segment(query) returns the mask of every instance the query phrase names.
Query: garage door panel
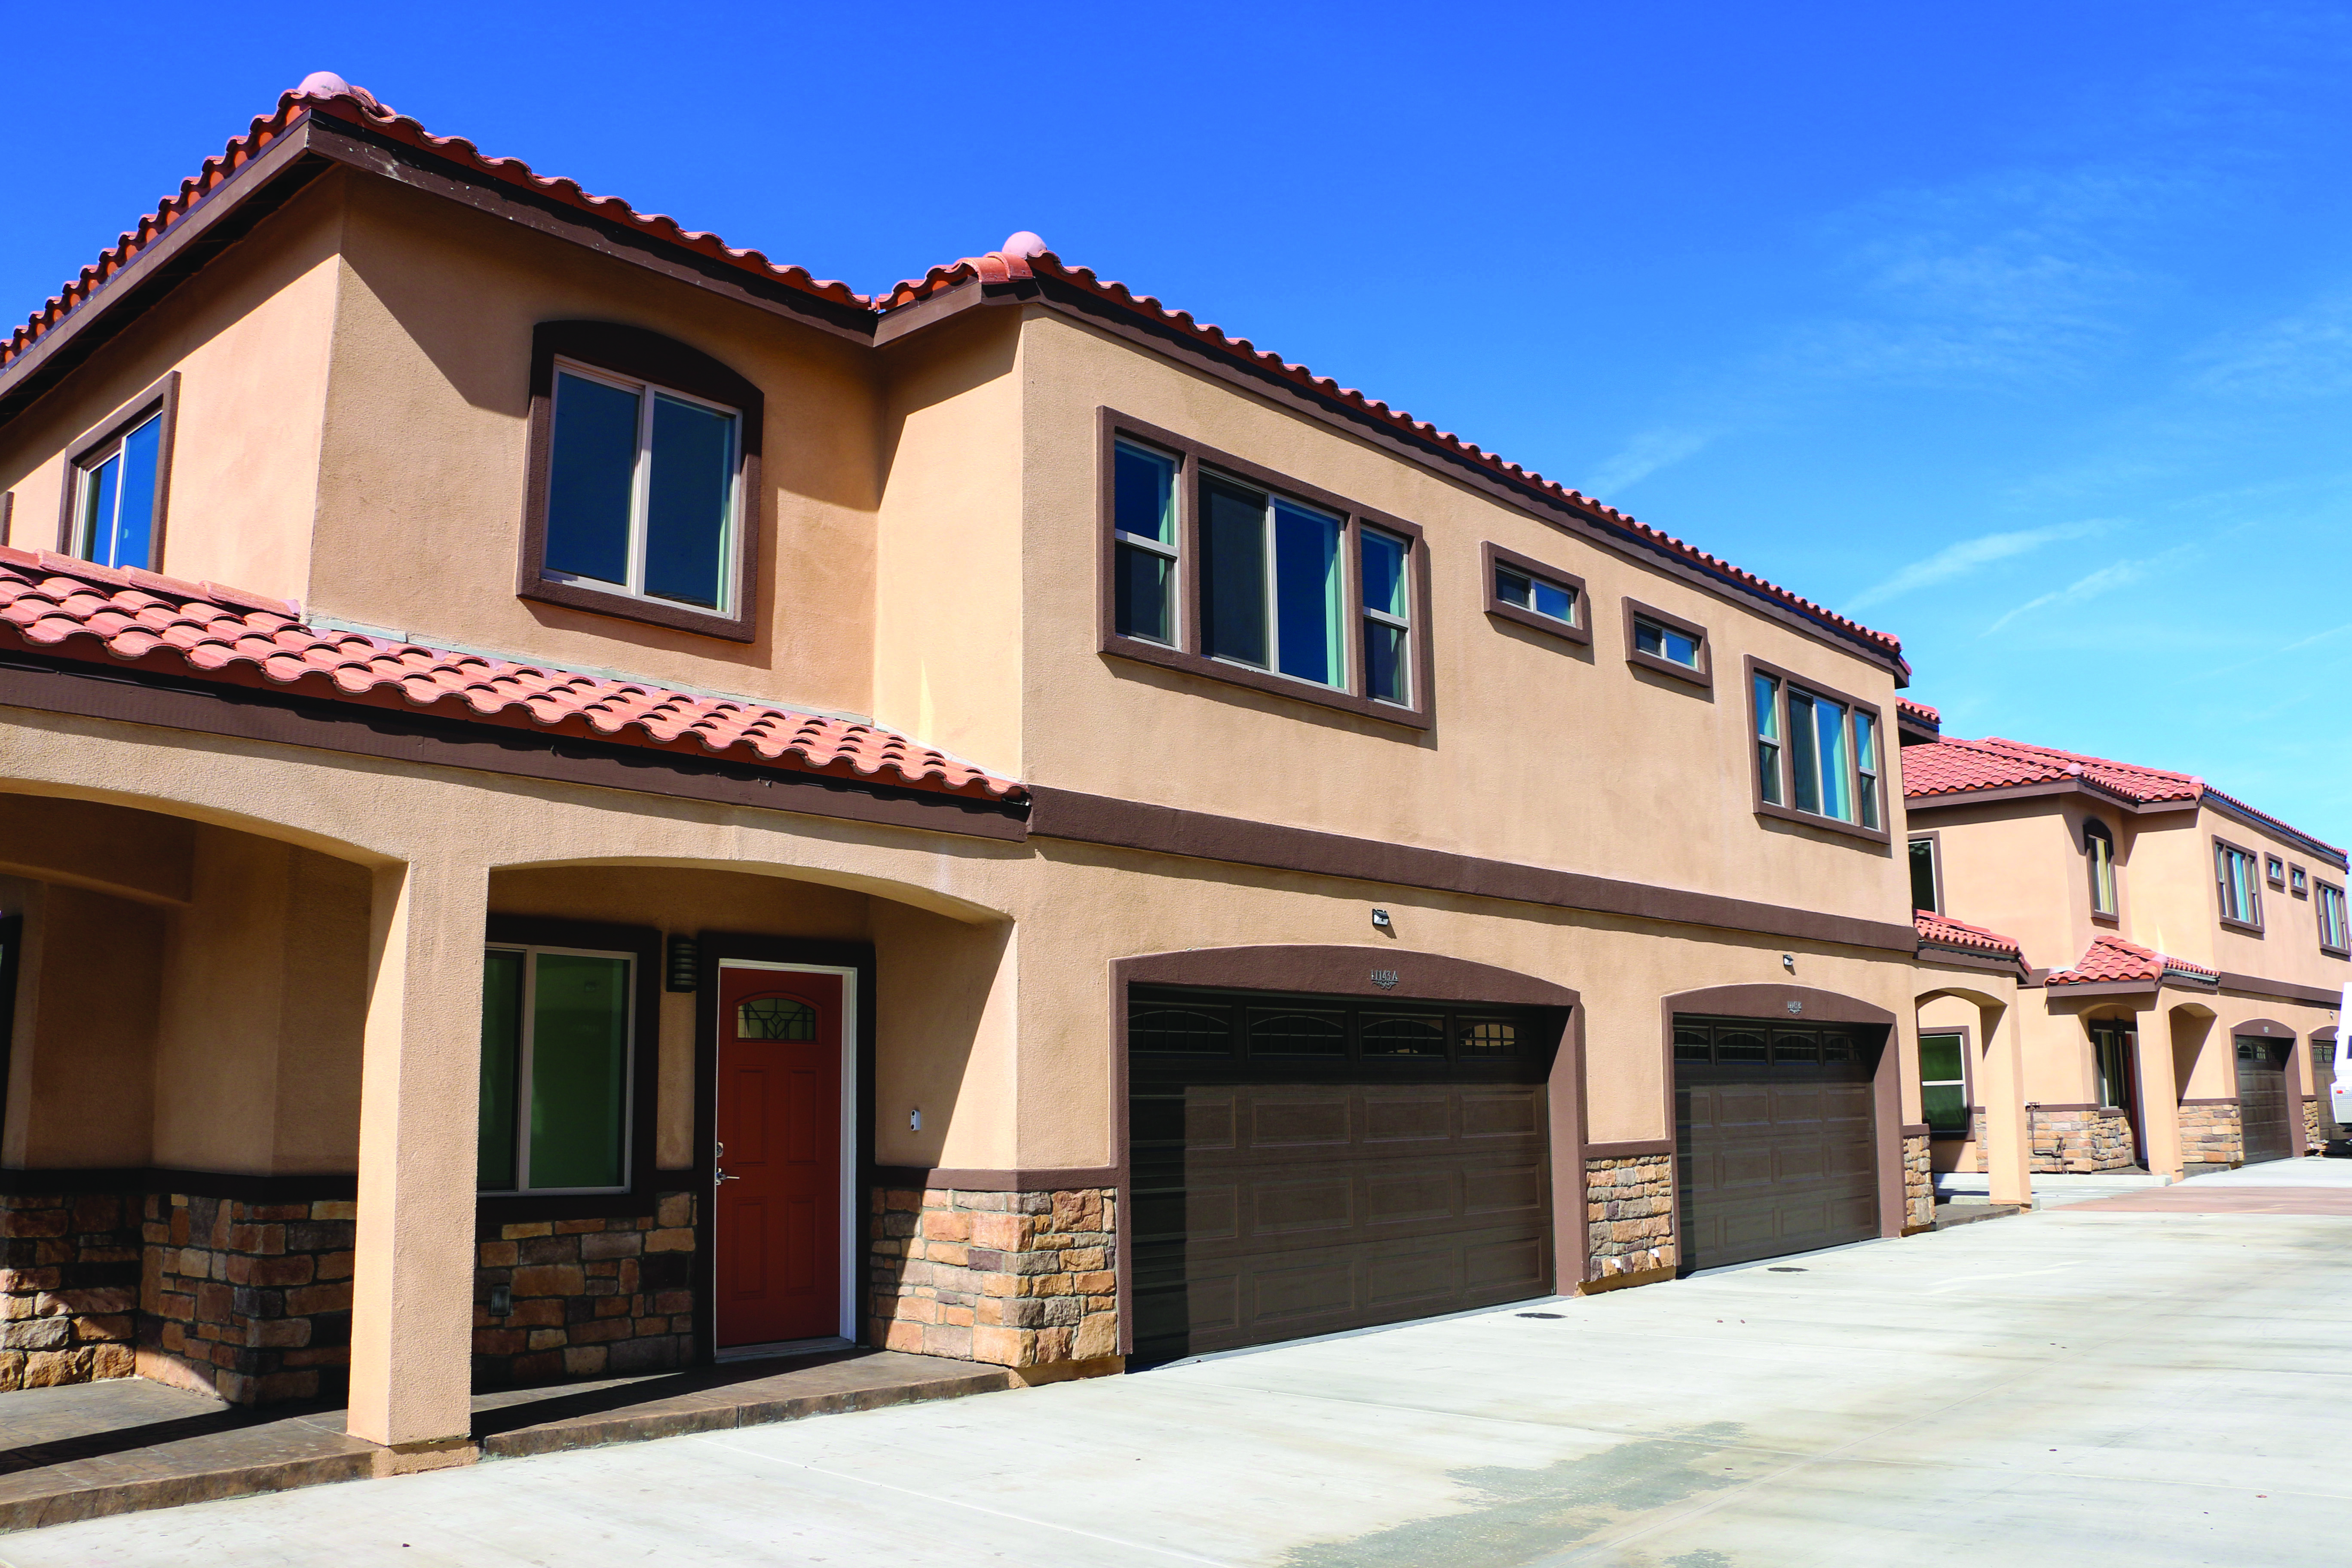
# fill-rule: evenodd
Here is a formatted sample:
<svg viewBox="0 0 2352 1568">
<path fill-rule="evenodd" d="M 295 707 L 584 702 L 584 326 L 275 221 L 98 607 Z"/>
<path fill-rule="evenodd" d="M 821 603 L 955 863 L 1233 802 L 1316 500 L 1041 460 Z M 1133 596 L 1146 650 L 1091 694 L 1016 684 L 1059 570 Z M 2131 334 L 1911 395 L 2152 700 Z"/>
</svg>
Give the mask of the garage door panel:
<svg viewBox="0 0 2352 1568">
<path fill-rule="evenodd" d="M 1188 1016 L 1235 1019 L 1232 1054 L 1141 1052 L 1130 1061 L 1135 1350 L 1139 1363 L 1344 1330 L 1542 1295 L 1551 1288 L 1551 1186 L 1546 1087 L 1559 1022 L 1519 1010 L 1323 998 L 1280 1006 L 1239 993 Z M 1302 1017 L 1345 1039 L 1346 1053 L 1301 1061 Z M 1261 1019 L 1286 1019 L 1280 1033 L 1264 1029 L 1290 1057 L 1255 1058 Z M 1398 1048 L 1399 1018 L 1417 1031 Z"/>
</svg>

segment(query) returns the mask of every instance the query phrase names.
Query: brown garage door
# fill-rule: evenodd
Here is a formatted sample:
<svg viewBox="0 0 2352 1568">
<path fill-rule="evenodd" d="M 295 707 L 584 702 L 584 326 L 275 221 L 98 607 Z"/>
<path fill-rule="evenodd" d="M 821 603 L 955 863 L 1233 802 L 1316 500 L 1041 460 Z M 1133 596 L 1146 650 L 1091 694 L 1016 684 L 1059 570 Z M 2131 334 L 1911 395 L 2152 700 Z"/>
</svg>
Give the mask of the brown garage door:
<svg viewBox="0 0 2352 1568">
<path fill-rule="evenodd" d="M 1545 1084 L 1565 1018 L 1564 1011 L 1134 986 L 1129 1006 L 1131 1268 L 1135 1359 L 1139 1364 L 1517 1300 L 1552 1290 L 1552 1226 Z"/>
<path fill-rule="evenodd" d="M 2249 1164 L 2289 1158 L 2291 1148 L 2288 1118 L 2290 1113 L 2283 1055 L 2290 1043 L 2252 1036 L 2237 1036 L 2234 1040 L 2244 1160 Z"/>
<path fill-rule="evenodd" d="M 1676 1016 L 1675 1044 L 1681 1227 L 1686 1268 L 1709 1268 L 1866 1239 L 1879 1234 L 1878 1184 L 1873 1078 L 1885 1030 L 1821 1026 L 1788 1028 L 1766 1020 Z"/>
</svg>

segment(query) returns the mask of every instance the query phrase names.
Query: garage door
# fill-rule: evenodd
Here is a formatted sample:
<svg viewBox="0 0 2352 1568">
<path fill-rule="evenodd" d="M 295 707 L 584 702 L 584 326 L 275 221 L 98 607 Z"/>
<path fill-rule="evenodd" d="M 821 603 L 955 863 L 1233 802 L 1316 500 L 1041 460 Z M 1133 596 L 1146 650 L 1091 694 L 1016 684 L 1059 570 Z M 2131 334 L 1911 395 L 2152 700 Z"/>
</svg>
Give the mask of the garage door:
<svg viewBox="0 0 2352 1568">
<path fill-rule="evenodd" d="M 2283 1058 L 2289 1043 L 2253 1036 L 2237 1036 L 2235 1039 L 2239 1101 L 2245 1163 L 2253 1163 L 2285 1159 L 2292 1153 L 2288 1118 L 2290 1111 Z"/>
<path fill-rule="evenodd" d="M 1789 1028 L 1768 1020 L 1677 1016 L 1674 1029 L 1681 1222 L 1685 1268 L 1709 1268 L 1867 1239 L 1879 1234 L 1877 1150 L 1873 1079 L 1885 1029 L 1817 1026 Z"/>
<path fill-rule="evenodd" d="M 1524 1300 L 1552 1290 L 1552 1222 L 1545 1084 L 1565 1019 L 1565 1011 L 1136 985 L 1129 999 L 1131 1286 L 1136 1363 L 1142 1363 Z"/>
</svg>

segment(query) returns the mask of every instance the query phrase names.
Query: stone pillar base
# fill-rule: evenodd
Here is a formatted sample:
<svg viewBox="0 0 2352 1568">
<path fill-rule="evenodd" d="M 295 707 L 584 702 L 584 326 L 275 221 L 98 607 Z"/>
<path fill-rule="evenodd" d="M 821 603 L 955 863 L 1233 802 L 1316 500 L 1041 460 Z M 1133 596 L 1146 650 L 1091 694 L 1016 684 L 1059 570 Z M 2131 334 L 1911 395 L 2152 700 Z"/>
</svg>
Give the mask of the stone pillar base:
<svg viewBox="0 0 2352 1568">
<path fill-rule="evenodd" d="M 479 1447 L 468 1437 L 427 1440 L 381 1447 L 371 1456 L 372 1476 L 378 1479 L 472 1465 L 479 1459 Z"/>
<path fill-rule="evenodd" d="M 892 1350 L 973 1361 L 1008 1368 L 1025 1380 L 1053 1381 L 1096 1373 L 1059 1371 L 1064 1367 L 1102 1368 L 1118 1360 L 1115 1188 L 1083 1188 L 1020 1192 L 929 1188 L 873 1191 L 867 1301 L 870 1342 Z"/>
</svg>

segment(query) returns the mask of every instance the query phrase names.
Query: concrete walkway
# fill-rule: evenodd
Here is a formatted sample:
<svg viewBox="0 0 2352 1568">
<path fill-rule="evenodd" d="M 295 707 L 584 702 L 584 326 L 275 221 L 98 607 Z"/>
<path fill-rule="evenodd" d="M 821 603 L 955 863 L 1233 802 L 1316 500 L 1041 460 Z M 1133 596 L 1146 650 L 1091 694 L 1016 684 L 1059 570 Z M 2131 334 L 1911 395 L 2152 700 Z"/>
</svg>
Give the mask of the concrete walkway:
<svg viewBox="0 0 2352 1568">
<path fill-rule="evenodd" d="M 0 1538 L 0 1560 L 17 1568 L 427 1564 L 795 1564 L 1088 1568 L 1175 1563 L 1298 1568 L 1491 1568 L 1576 1563 L 1715 1568 L 1770 1564 L 2307 1564 L 2343 1557 L 2352 1528 L 2352 1468 L 2342 1452 L 2352 1373 L 2352 1217 L 2324 1214 L 2118 1212 L 2072 1206 L 1664 1285 L 1218 1360 L 1160 1372 L 182 1508 Z M 2183 1184 L 2352 1188 L 2352 1163 L 2310 1160 Z"/>
</svg>

